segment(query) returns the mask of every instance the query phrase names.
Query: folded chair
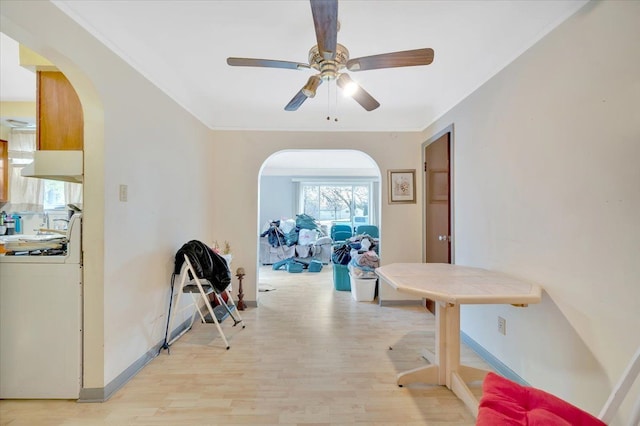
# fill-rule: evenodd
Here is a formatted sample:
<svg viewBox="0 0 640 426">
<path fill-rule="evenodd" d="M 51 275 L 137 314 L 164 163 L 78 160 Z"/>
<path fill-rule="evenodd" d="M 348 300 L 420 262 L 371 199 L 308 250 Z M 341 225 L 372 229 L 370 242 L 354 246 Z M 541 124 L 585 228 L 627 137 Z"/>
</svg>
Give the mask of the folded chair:
<svg viewBox="0 0 640 426">
<path fill-rule="evenodd" d="M 640 348 L 638 348 L 630 363 L 625 370 L 621 378 L 613 389 L 607 401 L 597 417 L 592 415 L 557 397 L 541 390 L 531 387 L 523 386 L 493 373 L 489 373 L 485 378 L 483 384 L 483 395 L 480 401 L 476 425 L 482 426 L 541 425 L 562 425 L 601 426 L 609 424 L 613 419 L 623 401 L 640 372 Z M 640 395 L 637 397 L 627 426 L 640 426 Z"/>
</svg>

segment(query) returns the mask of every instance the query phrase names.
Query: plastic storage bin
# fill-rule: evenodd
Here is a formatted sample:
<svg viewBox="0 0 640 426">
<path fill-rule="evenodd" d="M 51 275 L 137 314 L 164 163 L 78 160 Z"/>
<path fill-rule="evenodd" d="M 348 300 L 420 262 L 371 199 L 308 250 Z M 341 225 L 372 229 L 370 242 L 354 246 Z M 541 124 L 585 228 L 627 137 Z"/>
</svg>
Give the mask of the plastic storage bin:
<svg viewBox="0 0 640 426">
<path fill-rule="evenodd" d="M 348 271 L 348 267 L 345 265 L 333 264 L 333 277 L 335 290 L 342 291 L 350 291 L 351 289 L 350 276 Z"/>
<path fill-rule="evenodd" d="M 317 260 L 313 260 L 309 263 L 308 270 L 310 272 L 321 272 L 323 265 L 321 261 Z"/>
<path fill-rule="evenodd" d="M 303 265 L 299 263 L 292 261 L 291 261 L 286 264 L 287 271 L 290 273 L 299 273 L 303 272 Z"/>
<path fill-rule="evenodd" d="M 373 301 L 375 296 L 375 291 L 376 287 L 377 279 L 373 278 L 364 279 L 360 278 L 355 278 L 350 275 L 350 282 L 351 292 L 352 298 L 356 301 Z"/>
</svg>

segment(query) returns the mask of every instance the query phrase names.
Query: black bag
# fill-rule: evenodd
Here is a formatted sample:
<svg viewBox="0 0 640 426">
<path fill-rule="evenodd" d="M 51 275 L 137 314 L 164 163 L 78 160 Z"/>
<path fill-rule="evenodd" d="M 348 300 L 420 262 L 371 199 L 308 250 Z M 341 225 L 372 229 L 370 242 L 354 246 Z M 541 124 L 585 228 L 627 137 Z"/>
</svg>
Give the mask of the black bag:
<svg viewBox="0 0 640 426">
<path fill-rule="evenodd" d="M 335 264 L 343 265 L 347 265 L 351 259 L 350 252 L 351 248 L 349 244 L 341 244 L 333 248 L 333 252 L 331 256 L 332 262 Z"/>
<path fill-rule="evenodd" d="M 182 246 L 176 254 L 175 261 L 174 274 L 179 274 L 184 262 L 184 255 L 186 254 L 198 278 L 205 279 L 211 283 L 217 293 L 221 293 L 228 287 L 231 282 L 231 274 L 226 260 L 201 241 L 196 240 L 192 240 Z"/>
</svg>

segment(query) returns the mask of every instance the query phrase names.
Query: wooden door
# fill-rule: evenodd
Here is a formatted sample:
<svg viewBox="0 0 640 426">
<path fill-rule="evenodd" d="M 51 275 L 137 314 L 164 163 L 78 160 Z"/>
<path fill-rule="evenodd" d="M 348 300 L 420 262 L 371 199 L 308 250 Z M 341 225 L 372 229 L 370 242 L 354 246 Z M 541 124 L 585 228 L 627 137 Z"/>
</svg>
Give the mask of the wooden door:
<svg viewBox="0 0 640 426">
<path fill-rule="evenodd" d="M 450 236 L 450 188 L 449 167 L 450 133 L 447 132 L 425 148 L 425 192 L 426 214 L 425 259 L 427 263 L 451 263 Z"/>
<path fill-rule="evenodd" d="M 451 215 L 450 192 L 450 144 L 451 132 L 447 131 L 426 146 L 424 155 L 425 161 L 424 167 L 425 177 L 425 263 L 451 263 L 451 226 L 450 221 Z M 435 305 L 433 301 L 427 300 L 426 307 L 435 314 Z"/>
</svg>

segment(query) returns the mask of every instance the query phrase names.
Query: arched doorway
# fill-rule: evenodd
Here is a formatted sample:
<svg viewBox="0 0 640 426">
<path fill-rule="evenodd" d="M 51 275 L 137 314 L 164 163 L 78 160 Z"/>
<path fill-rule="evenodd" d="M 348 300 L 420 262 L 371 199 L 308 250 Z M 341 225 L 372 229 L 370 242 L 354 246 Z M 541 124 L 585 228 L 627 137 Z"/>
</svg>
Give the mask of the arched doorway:
<svg viewBox="0 0 640 426">
<path fill-rule="evenodd" d="M 103 292 L 104 284 L 103 267 L 104 263 L 102 247 L 94 243 L 102 240 L 104 236 L 104 170 L 103 150 L 104 144 L 104 110 L 100 96 L 89 76 L 67 57 L 55 48 L 39 33 L 30 32 L 8 19 L 3 21 L 2 33 L 16 42 L 30 48 L 48 61 L 67 77 L 80 99 L 84 118 L 84 143 L 83 211 L 84 219 L 82 229 L 83 251 L 83 260 L 82 277 L 83 282 L 82 299 L 82 387 L 79 399 L 83 399 L 83 388 L 101 388 L 104 384 L 104 299 Z"/>
<path fill-rule="evenodd" d="M 381 173 L 379 167 L 369 155 L 361 151 L 346 149 L 342 150 L 330 149 L 323 150 L 313 149 L 285 150 L 274 153 L 263 164 L 259 173 L 258 228 L 262 234 L 278 221 L 283 224 L 294 222 L 297 214 L 305 214 L 316 220 L 320 229 L 318 237 L 328 236 L 331 225 L 335 223 L 349 224 L 353 227 L 367 224 L 380 226 L 381 197 L 380 190 Z M 258 266 L 256 296 L 258 301 L 260 294 L 260 270 L 271 267 L 275 262 L 292 256 L 297 256 L 295 247 L 272 250 L 266 236 L 258 238 L 257 249 Z M 326 262 L 328 257 L 319 256 L 318 259 Z M 321 250 L 330 250 L 330 245 L 325 249 L 323 244 Z"/>
</svg>

